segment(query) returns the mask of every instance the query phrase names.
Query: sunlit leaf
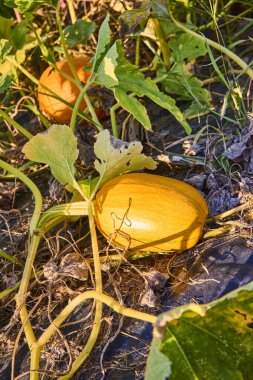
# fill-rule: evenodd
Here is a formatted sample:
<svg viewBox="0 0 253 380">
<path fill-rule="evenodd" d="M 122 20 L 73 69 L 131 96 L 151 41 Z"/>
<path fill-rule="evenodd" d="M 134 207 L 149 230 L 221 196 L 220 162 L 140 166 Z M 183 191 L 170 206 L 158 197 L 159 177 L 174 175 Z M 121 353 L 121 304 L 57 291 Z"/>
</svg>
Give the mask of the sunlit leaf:
<svg viewBox="0 0 253 380">
<path fill-rule="evenodd" d="M 145 156 L 142 152 L 143 147 L 141 143 L 139 142 L 126 143 L 126 146 L 123 146 L 118 149 L 114 148 L 110 140 L 110 134 L 108 130 L 104 130 L 97 135 L 97 140 L 94 146 L 94 151 L 97 158 L 94 164 L 95 168 L 100 175 L 100 186 L 109 180 L 121 174 L 134 171 L 141 170 L 145 168 L 152 170 L 156 168 L 157 165 L 155 161 L 150 157 Z"/>
<path fill-rule="evenodd" d="M 253 314 L 253 283 L 249 284 L 230 293 L 218 300 L 206 305 L 191 304 L 172 309 L 160 316 L 154 330 L 154 336 L 146 371 L 145 380 L 162 380 L 166 378 L 170 380 L 194 380 L 198 379 L 205 380 L 230 380 L 251 379 L 253 371 L 253 330 L 252 326 Z M 160 369 L 157 373 L 156 367 L 150 365 L 156 361 L 154 356 L 161 352 L 159 359 Z"/>
<path fill-rule="evenodd" d="M 86 21 L 87 20 L 78 19 L 75 23 L 75 24 L 67 26 L 64 30 L 64 35 L 66 43 L 70 48 L 72 48 L 76 45 L 82 43 L 86 43 L 87 39 L 91 33 L 93 33 L 96 28 L 96 24 L 95 23 Z"/>
<path fill-rule="evenodd" d="M 129 93 L 134 93 L 134 95 L 141 97 L 146 96 L 152 100 L 157 104 L 171 112 L 174 117 L 180 122 L 185 129 L 187 133 L 192 132 L 190 128 L 179 108 L 176 105 L 175 100 L 160 91 L 155 83 L 149 78 L 146 79 L 137 66 L 133 65 L 126 60 L 124 56 L 124 50 L 120 41 L 117 41 L 110 49 L 105 56 L 104 59 L 106 63 L 102 64 L 98 71 L 97 81 L 113 91 L 121 107 L 132 113 L 137 120 L 147 129 L 151 129 L 151 125 L 146 111 L 136 97 L 129 97 Z"/>
<path fill-rule="evenodd" d="M 0 73 L 0 93 L 4 93 L 11 85 L 12 81 L 12 78 L 7 74 L 5 74 L 1 75 Z"/>
<path fill-rule="evenodd" d="M 8 40 L 4 39 L 0 39 L 0 63 L 2 63 L 5 59 L 6 56 L 11 52 L 12 48 Z"/>
<path fill-rule="evenodd" d="M 72 131 L 67 125 L 54 125 L 45 132 L 38 134 L 30 139 L 29 141 L 24 147 L 22 151 L 28 159 L 37 162 L 48 164 L 54 177 L 62 184 L 70 184 L 78 188 L 76 185 L 74 164 L 78 156 L 77 140 Z"/>
</svg>

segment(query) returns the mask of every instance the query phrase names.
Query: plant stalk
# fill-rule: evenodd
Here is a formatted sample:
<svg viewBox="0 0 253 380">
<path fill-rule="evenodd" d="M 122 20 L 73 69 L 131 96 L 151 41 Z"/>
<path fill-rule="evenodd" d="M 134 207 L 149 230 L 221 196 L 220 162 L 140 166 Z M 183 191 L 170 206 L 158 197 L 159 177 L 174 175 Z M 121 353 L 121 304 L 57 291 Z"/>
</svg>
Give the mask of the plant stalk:
<svg viewBox="0 0 253 380">
<path fill-rule="evenodd" d="M 164 65 L 167 71 L 169 71 L 171 66 L 170 59 L 170 53 L 167 41 L 166 40 L 165 36 L 158 20 L 159 19 L 153 18 L 151 18 L 155 32 L 158 39 L 160 48 L 162 52 L 164 63 Z"/>
</svg>

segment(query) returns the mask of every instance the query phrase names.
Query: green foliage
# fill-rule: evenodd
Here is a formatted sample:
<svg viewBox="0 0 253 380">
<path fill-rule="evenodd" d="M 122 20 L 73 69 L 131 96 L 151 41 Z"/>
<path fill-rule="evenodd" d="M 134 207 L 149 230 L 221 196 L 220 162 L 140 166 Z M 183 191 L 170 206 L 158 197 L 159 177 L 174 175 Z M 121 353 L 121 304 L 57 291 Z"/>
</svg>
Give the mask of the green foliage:
<svg viewBox="0 0 253 380">
<path fill-rule="evenodd" d="M 123 29 L 125 33 L 130 33 L 138 29 L 144 29 L 145 25 L 150 17 L 161 19 L 168 19 L 168 11 L 167 0 L 142 0 L 141 3 L 137 2 L 136 6 L 132 10 L 128 10 L 123 13 L 119 18 L 124 27 Z"/>
<path fill-rule="evenodd" d="M 35 10 L 39 7 L 45 5 L 50 5 L 56 8 L 58 0 L 15 0 L 10 2 L 15 5 L 20 13 L 24 13 L 31 12 Z"/>
<path fill-rule="evenodd" d="M 109 14 L 107 14 L 99 30 L 98 37 L 98 39 L 96 51 L 93 62 L 93 67 L 92 74 L 96 73 L 98 70 L 99 66 L 111 44 L 111 33 L 109 25 Z"/>
<path fill-rule="evenodd" d="M 124 50 L 119 39 L 111 48 L 105 56 L 103 61 L 98 70 L 96 80 L 113 91 L 116 98 L 121 107 L 132 113 L 137 120 L 147 129 L 151 129 L 151 125 L 146 111 L 142 105 L 136 97 L 129 97 L 129 93 L 134 93 L 134 95 L 141 97 L 146 96 L 152 100 L 157 104 L 171 112 L 173 115 L 181 124 L 189 134 L 191 130 L 183 115 L 172 98 L 165 94 L 160 92 L 156 84 L 149 78 L 145 79 L 144 75 L 140 71 L 137 66 L 133 65 L 126 60 L 124 56 Z"/>
<path fill-rule="evenodd" d="M 185 305 L 162 314 L 159 318 L 155 328 L 153 340 L 147 366 L 145 380 L 162 380 L 166 377 L 170 380 L 192 380 L 198 378 L 202 380 L 228 380 L 251 379 L 253 371 L 253 331 L 252 327 L 253 309 L 253 282 L 228 294 L 224 297 L 207 305 Z M 161 371 L 156 373 L 156 367 L 152 365 L 158 356 Z"/>
<path fill-rule="evenodd" d="M 16 25 L 11 34 L 11 38 L 13 46 L 16 50 L 19 50 L 23 48 L 26 42 L 27 35 L 28 31 L 28 20 L 24 20 Z"/>
<path fill-rule="evenodd" d="M 78 44 L 87 42 L 87 39 L 91 33 L 93 33 L 96 28 L 96 24 L 95 23 L 86 21 L 87 20 L 78 19 L 74 25 L 70 25 L 65 28 L 64 30 L 64 34 L 65 40 L 67 45 L 71 48 L 75 47 Z"/>
<path fill-rule="evenodd" d="M 29 159 L 33 161 L 48 164 L 54 177 L 62 184 L 71 184 L 74 188 L 76 185 L 74 164 L 78 156 L 77 144 L 77 140 L 70 128 L 65 125 L 53 125 L 44 133 L 40 133 L 30 139 L 30 140 L 24 147 L 22 151 L 26 156 Z"/>
<path fill-rule="evenodd" d="M 4 39 L 0 39 L 0 63 L 2 63 L 5 59 L 7 55 L 11 52 L 12 48 L 8 40 Z"/>
<path fill-rule="evenodd" d="M 185 33 L 177 33 L 175 37 L 169 40 L 168 45 L 171 51 L 171 55 L 175 62 L 186 63 L 206 54 L 207 52 L 206 46 L 204 42 Z"/>
<path fill-rule="evenodd" d="M 0 39 L 8 39 L 10 34 L 11 27 L 13 23 L 13 19 L 11 18 L 7 18 L 0 16 Z"/>
<path fill-rule="evenodd" d="M 0 73 L 0 93 L 4 93 L 11 85 L 12 84 L 12 80 L 11 76 L 7 75 L 9 74 L 5 74 L 1 75 Z"/>
<path fill-rule="evenodd" d="M 211 108 L 210 102 L 211 98 L 209 91 L 202 87 L 202 83 L 196 76 L 194 72 L 194 62 L 198 57 L 203 56 L 208 52 L 204 42 L 186 34 L 187 33 L 177 32 L 175 37 L 171 38 L 168 44 L 171 51 L 171 56 L 174 61 L 174 63 L 170 71 L 167 73 L 163 67 L 157 70 L 157 78 L 167 76 L 161 82 L 165 91 L 170 94 L 176 95 L 179 100 L 193 101 L 192 103 L 184 113 L 185 117 L 195 116 L 200 113 L 205 112 Z"/>
<path fill-rule="evenodd" d="M 157 165 L 154 160 L 150 157 L 148 157 L 141 153 L 143 148 L 142 144 L 139 142 L 132 142 L 127 146 L 123 146 L 118 149 L 113 147 L 110 141 L 110 134 L 108 130 L 104 130 L 98 134 L 97 140 L 94 146 L 94 151 L 96 155 L 97 159 L 94 164 L 95 168 L 100 175 L 100 186 L 108 181 L 113 178 L 121 174 L 134 171 L 145 169 L 154 170 Z"/>
</svg>

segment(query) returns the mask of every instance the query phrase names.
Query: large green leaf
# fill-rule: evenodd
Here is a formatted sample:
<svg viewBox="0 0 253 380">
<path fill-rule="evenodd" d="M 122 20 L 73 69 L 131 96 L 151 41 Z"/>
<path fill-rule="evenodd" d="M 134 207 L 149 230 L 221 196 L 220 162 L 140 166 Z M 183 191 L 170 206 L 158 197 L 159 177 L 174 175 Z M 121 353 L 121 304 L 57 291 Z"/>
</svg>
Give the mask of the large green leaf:
<svg viewBox="0 0 253 380">
<path fill-rule="evenodd" d="M 253 370 L 253 282 L 228 294 L 224 297 L 207 305 L 200 305 L 192 304 L 173 309 L 161 315 L 154 329 L 154 337 L 146 370 L 145 380 L 163 380 L 167 378 L 171 380 L 252 380 Z M 155 371 L 156 357 L 158 357 L 160 372 Z"/>
<path fill-rule="evenodd" d="M 168 44 L 171 51 L 172 58 L 177 62 L 182 62 L 191 61 L 201 56 L 203 56 L 207 53 L 207 49 L 204 41 L 201 40 L 193 36 L 186 33 L 181 33 L 181 32 L 176 34 L 175 38 L 171 38 Z"/>
<path fill-rule="evenodd" d="M 114 148 L 110 140 L 110 134 L 108 130 L 104 130 L 98 134 L 96 142 L 94 146 L 94 151 L 96 155 L 97 159 L 94 164 L 95 168 L 100 175 L 99 186 L 105 183 L 111 179 L 121 174 L 134 171 L 141 170 L 145 168 L 152 170 L 156 168 L 157 165 L 155 161 L 150 157 L 145 156 L 142 152 L 143 147 L 141 143 L 136 141 L 136 142 L 129 143 L 123 146 L 118 149 Z"/>
<path fill-rule="evenodd" d="M 67 125 L 54 125 L 45 132 L 38 134 L 30 139 L 29 141 L 24 147 L 22 151 L 28 159 L 37 162 L 48 164 L 54 177 L 62 184 L 69 184 L 78 189 L 79 189 L 74 176 L 75 173 L 74 164 L 78 156 L 77 140 L 72 131 Z"/>
<path fill-rule="evenodd" d="M 146 129 L 151 129 L 151 125 L 144 107 L 138 102 L 137 98 L 131 97 L 127 94 L 131 93 L 140 97 L 146 96 L 152 100 L 157 104 L 171 112 L 174 117 L 178 120 L 185 129 L 188 134 L 191 130 L 183 115 L 173 99 L 169 96 L 159 91 L 157 85 L 149 78 L 146 79 L 137 66 L 133 65 L 126 60 L 124 56 L 124 50 L 120 41 L 116 41 L 114 45 L 109 50 L 105 56 L 104 61 L 98 71 L 97 81 L 114 91 L 115 96 L 121 107 L 132 113 L 137 120 L 141 122 Z"/>
<path fill-rule="evenodd" d="M 64 30 L 64 35 L 66 43 L 70 48 L 72 48 L 76 45 L 82 43 L 86 43 L 87 39 L 91 33 L 93 33 L 96 28 L 96 24 L 92 22 L 88 22 L 88 21 L 82 19 L 78 19 L 75 23 L 75 24 L 67 26 Z"/>
</svg>

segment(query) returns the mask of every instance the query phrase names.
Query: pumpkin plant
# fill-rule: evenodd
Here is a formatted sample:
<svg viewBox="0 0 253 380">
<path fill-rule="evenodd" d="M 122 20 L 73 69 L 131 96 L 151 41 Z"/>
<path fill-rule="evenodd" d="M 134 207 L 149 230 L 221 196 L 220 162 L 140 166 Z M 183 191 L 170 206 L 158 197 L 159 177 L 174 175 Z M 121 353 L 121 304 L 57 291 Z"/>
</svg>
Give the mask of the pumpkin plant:
<svg viewBox="0 0 253 380">
<path fill-rule="evenodd" d="M 151 251 L 159 250 L 158 244 L 153 241 L 155 236 L 168 240 L 166 234 L 176 225 L 177 232 L 172 238 L 173 247 L 167 240 L 162 249 L 180 250 L 180 245 L 175 235 L 181 235 L 182 248 L 188 248 L 197 242 L 200 236 L 207 212 L 207 208 L 204 200 L 198 192 L 190 186 L 176 180 L 172 180 L 157 176 L 142 174 L 123 174 L 129 172 L 144 169 L 155 169 L 156 165 L 152 158 L 148 157 L 141 153 L 142 147 L 141 143 L 135 142 L 117 149 L 111 145 L 109 132 L 105 130 L 99 134 L 94 147 L 97 158 L 95 162 L 95 167 L 99 174 L 97 178 L 76 181 L 74 163 L 77 157 L 77 140 L 68 126 L 60 125 L 54 125 L 46 132 L 35 136 L 26 144 L 23 151 L 28 159 L 48 164 L 54 177 L 74 193 L 72 202 L 55 206 L 42 213 L 42 199 L 39 189 L 26 175 L 0 159 L 0 166 L 24 182 L 31 190 L 35 198 L 35 208 L 30 224 L 30 229 L 28 245 L 28 254 L 18 292 L 16 296 L 16 301 L 28 345 L 31 351 L 30 372 L 30 380 L 38 380 L 40 371 L 40 353 L 53 335 L 74 309 L 81 303 L 90 298 L 96 300 L 94 322 L 90 336 L 85 346 L 79 355 L 73 362 L 69 373 L 58 378 L 62 380 L 70 379 L 87 357 L 93 348 L 99 333 L 102 317 L 102 304 L 104 303 L 123 315 L 152 323 L 156 323 L 157 317 L 152 315 L 127 308 L 119 304 L 111 297 L 103 293 L 101 270 L 101 261 L 108 258 L 99 255 L 96 233 L 96 219 L 104 234 L 115 232 L 111 224 L 112 230 L 103 231 L 103 221 L 101 217 L 104 204 L 106 216 L 104 223 L 107 224 L 109 217 L 109 207 L 112 207 L 111 218 L 120 219 L 121 227 L 116 226 L 116 231 L 120 235 L 123 224 L 130 225 L 133 241 L 138 232 L 136 222 L 139 226 L 144 223 L 152 228 L 147 235 L 144 227 L 142 233 Z M 65 220 L 73 217 L 88 215 L 91 235 L 93 256 L 92 262 L 95 276 L 95 290 L 87 291 L 72 299 L 43 332 L 40 336 L 36 337 L 25 301 L 39 244 L 43 236 L 54 227 Z M 143 209 L 143 202 L 135 203 L 134 187 L 141 188 L 144 199 L 149 196 L 163 202 L 163 209 L 168 217 L 169 224 L 162 233 L 157 225 L 158 217 L 149 213 L 147 209 Z M 178 225 L 179 210 L 173 210 L 170 197 L 174 198 L 173 202 L 183 208 L 186 216 L 186 225 Z M 126 245 L 116 239 L 114 243 L 122 245 L 126 254 Z M 124 183 L 129 186 L 130 196 L 126 192 Z M 117 254 L 110 258 L 120 260 L 121 255 Z M 185 226 L 190 232 L 189 236 L 184 234 Z M 189 225 L 193 220 L 197 221 L 196 225 Z M 144 257 L 148 252 L 141 252 Z M 168 211 L 172 213 L 174 218 L 169 215 Z M 117 189 L 118 184 L 123 190 Z M 121 235 L 126 235 L 125 229 Z M 117 195 L 110 192 L 117 191 Z M 218 230 L 217 234 L 224 233 Z M 124 199 L 120 200 L 122 193 Z M 162 208 L 160 212 L 162 218 Z"/>
</svg>

